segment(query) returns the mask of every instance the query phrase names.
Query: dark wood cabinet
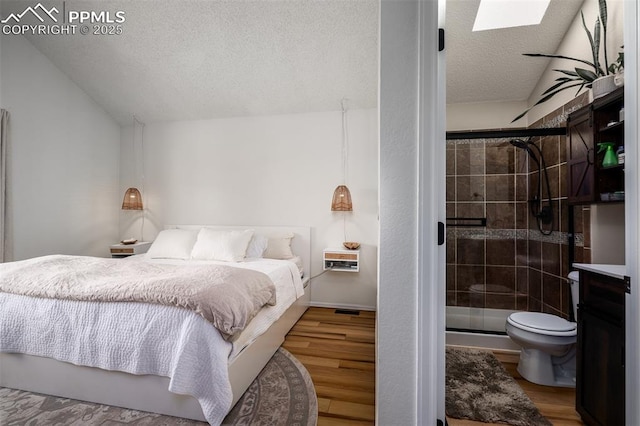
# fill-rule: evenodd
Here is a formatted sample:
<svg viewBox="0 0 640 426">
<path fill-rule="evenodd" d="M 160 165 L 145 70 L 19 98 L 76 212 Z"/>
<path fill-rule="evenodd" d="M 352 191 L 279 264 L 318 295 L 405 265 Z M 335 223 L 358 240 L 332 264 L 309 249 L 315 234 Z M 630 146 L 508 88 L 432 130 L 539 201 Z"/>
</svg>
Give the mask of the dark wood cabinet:
<svg viewBox="0 0 640 426">
<path fill-rule="evenodd" d="M 607 426 L 624 425 L 625 415 L 625 376 L 624 372 L 625 340 L 625 305 L 625 280 L 587 271 L 580 271 L 580 293 L 578 309 L 578 335 L 576 365 L 576 409 L 586 424 Z"/>
<path fill-rule="evenodd" d="M 624 145 L 624 121 L 620 121 L 620 111 L 624 106 L 624 91 L 622 87 L 613 92 L 595 100 L 590 104 L 577 110 L 569 115 L 567 121 L 567 145 L 568 201 L 571 205 L 622 201 L 624 197 L 624 165 L 618 165 L 611 167 L 603 167 L 604 152 L 598 152 L 600 143 L 611 142 L 615 144 L 614 152 Z"/>
</svg>

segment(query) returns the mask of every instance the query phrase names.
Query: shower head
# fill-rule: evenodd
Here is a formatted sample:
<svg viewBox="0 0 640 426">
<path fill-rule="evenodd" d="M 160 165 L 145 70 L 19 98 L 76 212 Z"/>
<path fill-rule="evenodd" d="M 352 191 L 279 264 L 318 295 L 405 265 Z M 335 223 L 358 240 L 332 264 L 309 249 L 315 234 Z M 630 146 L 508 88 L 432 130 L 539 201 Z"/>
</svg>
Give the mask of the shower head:
<svg viewBox="0 0 640 426">
<path fill-rule="evenodd" d="M 509 143 L 517 148 L 525 150 L 534 161 L 540 170 L 541 165 L 538 159 L 531 149 L 532 146 L 537 149 L 537 145 L 530 143 L 532 142 L 525 141 L 521 139 L 514 139 L 509 141 Z"/>
<path fill-rule="evenodd" d="M 513 139 L 515 140 L 510 140 L 510 144 L 518 148 L 528 150 L 530 149 L 529 146 L 530 143 L 522 140 L 520 139 Z"/>
<path fill-rule="evenodd" d="M 547 169 L 542 151 L 536 144 L 520 139 L 514 139 L 509 141 L 514 147 L 525 150 L 534 161 L 538 167 L 538 188 L 536 197 L 532 201 L 532 212 L 538 223 L 538 228 L 543 235 L 550 235 L 553 230 L 553 208 L 551 200 L 551 193 Z M 542 203 L 543 194 L 542 189 L 542 176 L 543 170 L 546 184 L 547 194 L 547 204 L 545 207 Z M 543 230 L 542 224 L 551 224 L 551 230 L 547 231 Z M 539 158 L 537 158 L 532 149 L 536 150 Z M 533 206 L 536 205 L 537 209 Z"/>
</svg>

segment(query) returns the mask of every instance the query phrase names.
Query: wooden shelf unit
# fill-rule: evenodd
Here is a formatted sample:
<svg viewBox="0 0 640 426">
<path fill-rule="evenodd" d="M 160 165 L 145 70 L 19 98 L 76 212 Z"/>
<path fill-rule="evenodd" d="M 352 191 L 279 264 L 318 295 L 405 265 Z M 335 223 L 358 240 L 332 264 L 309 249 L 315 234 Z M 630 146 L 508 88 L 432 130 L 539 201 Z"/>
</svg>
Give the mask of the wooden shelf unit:
<svg viewBox="0 0 640 426">
<path fill-rule="evenodd" d="M 608 194 L 619 193 L 625 189 L 624 178 L 624 167 L 602 167 L 604 152 L 598 153 L 598 143 L 611 142 L 616 143 L 615 150 L 624 145 L 624 121 L 620 121 L 620 111 L 624 106 L 624 88 L 619 88 L 614 91 L 595 100 L 590 104 L 581 108 L 570 114 L 567 120 L 567 163 L 569 192 L 568 197 L 568 202 L 573 205 L 615 202 L 620 200 L 607 197 L 603 200 L 600 194 Z"/>
<path fill-rule="evenodd" d="M 332 248 L 323 250 L 323 270 L 339 271 L 344 272 L 359 272 L 359 250 L 338 249 Z"/>
</svg>

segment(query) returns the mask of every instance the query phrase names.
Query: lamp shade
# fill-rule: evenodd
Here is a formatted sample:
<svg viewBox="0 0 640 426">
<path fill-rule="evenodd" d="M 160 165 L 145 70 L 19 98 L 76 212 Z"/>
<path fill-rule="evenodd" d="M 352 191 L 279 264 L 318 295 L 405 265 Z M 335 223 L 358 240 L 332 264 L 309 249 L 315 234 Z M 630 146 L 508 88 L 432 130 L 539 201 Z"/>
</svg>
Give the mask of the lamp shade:
<svg viewBox="0 0 640 426">
<path fill-rule="evenodd" d="M 123 210 L 143 210 L 143 205 L 141 196 L 140 192 L 137 188 L 133 187 L 132 188 L 128 188 L 124 196 L 122 207 Z"/>
<path fill-rule="evenodd" d="M 346 185 L 339 185 L 335 190 L 333 196 L 331 207 L 331 211 L 352 211 L 353 209 L 351 195 L 349 190 Z"/>
</svg>

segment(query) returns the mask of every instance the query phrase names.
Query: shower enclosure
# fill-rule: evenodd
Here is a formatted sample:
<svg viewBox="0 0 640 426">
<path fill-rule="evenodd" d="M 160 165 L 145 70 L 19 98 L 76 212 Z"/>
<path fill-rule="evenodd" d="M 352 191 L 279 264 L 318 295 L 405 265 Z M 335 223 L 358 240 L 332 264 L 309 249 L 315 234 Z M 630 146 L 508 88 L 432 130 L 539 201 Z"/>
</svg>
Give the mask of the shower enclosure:
<svg viewBox="0 0 640 426">
<path fill-rule="evenodd" d="M 574 215 L 574 208 L 567 205 L 566 172 L 566 140 L 564 123 L 557 119 L 559 125 L 518 130 L 448 132 L 446 145 L 447 273 L 447 330 L 489 333 L 504 333 L 506 317 L 514 311 L 542 311 L 569 318 L 569 289 L 566 279 L 570 262 L 577 257 L 573 247 L 583 248 L 583 215 L 581 210 Z"/>
</svg>

